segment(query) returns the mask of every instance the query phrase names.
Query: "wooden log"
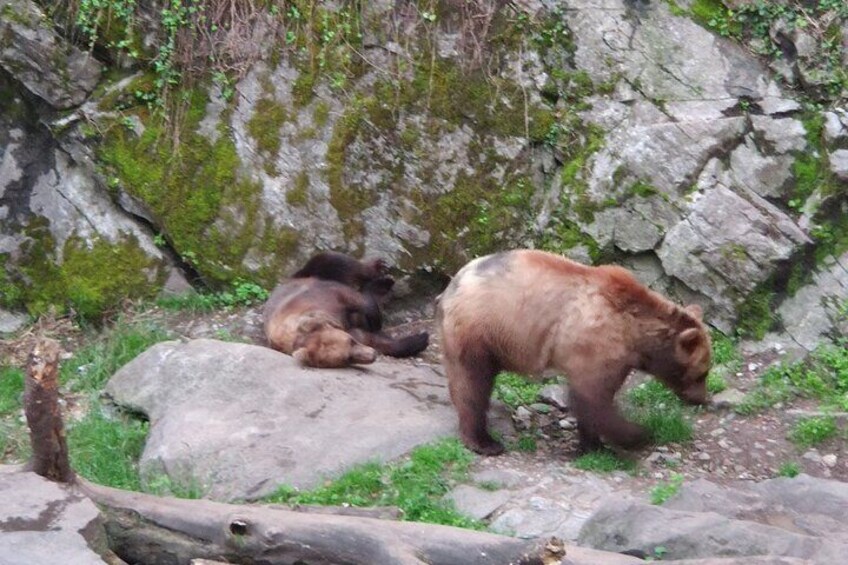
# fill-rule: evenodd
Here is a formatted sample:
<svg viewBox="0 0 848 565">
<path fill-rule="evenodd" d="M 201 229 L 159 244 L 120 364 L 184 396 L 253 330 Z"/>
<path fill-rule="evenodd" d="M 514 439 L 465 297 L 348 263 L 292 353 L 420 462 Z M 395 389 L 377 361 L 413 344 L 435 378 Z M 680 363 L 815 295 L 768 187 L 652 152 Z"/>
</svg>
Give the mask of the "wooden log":
<svg viewBox="0 0 848 565">
<path fill-rule="evenodd" d="M 118 490 L 93 484 L 79 478 L 78 483 L 83 492 L 101 507 L 112 548 L 125 561 L 168 565 L 189 564 L 193 559 L 274 565 L 301 563 L 317 564 L 406 565 L 506 564 L 541 565 L 562 562 L 566 548 L 560 543 L 541 540 L 524 540 L 488 533 L 437 525 L 383 520 L 374 518 L 305 513 L 258 505 L 240 506 L 204 500 L 184 500 Z"/>
<path fill-rule="evenodd" d="M 27 423 L 29 428 L 33 455 L 28 466 L 34 472 L 50 480 L 65 483 L 71 482 L 74 478 L 74 474 L 70 466 L 64 428 L 59 405 L 58 376 L 60 349 L 59 344 L 53 340 L 43 338 L 38 340 L 28 359 L 25 384 L 24 404 Z"/>
</svg>

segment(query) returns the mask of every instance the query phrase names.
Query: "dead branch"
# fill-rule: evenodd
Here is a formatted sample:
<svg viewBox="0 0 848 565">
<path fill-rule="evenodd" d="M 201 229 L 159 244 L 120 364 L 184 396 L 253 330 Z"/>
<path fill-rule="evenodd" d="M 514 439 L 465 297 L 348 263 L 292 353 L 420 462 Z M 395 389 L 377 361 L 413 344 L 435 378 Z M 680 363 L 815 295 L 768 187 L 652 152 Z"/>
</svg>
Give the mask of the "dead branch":
<svg viewBox="0 0 848 565">
<path fill-rule="evenodd" d="M 37 341 L 28 359 L 24 398 L 26 419 L 29 428 L 33 454 L 29 465 L 35 473 L 54 481 L 66 483 L 73 480 L 74 474 L 70 467 L 67 446 L 58 398 L 58 368 L 60 352 L 60 345 L 54 340 L 44 338 Z"/>
</svg>

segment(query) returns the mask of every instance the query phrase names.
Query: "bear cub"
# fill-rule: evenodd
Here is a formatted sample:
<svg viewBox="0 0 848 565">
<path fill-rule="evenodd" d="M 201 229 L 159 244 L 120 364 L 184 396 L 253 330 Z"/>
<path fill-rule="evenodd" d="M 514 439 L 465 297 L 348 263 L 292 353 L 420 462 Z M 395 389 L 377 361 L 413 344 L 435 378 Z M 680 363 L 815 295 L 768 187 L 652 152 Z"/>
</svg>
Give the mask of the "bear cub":
<svg viewBox="0 0 848 565">
<path fill-rule="evenodd" d="M 270 347 L 291 355 L 306 366 L 334 368 L 375 362 L 377 352 L 396 357 L 406 357 L 418 354 L 428 346 L 429 335 L 425 332 L 402 338 L 393 338 L 382 332 L 382 316 L 380 307 L 394 284 L 385 262 L 381 259 L 362 262 L 341 253 L 325 252 L 315 256 L 289 280 L 280 284 L 274 289 L 263 310 L 265 335 Z"/>
<path fill-rule="evenodd" d="M 474 259 L 460 270 L 437 300 L 437 317 L 450 396 L 458 414 L 461 440 L 473 451 L 493 456 L 502 452 L 504 447 L 488 433 L 486 415 L 496 374 L 505 369 L 533 377 L 552 369 L 565 374 L 569 384 L 570 407 L 577 419 L 581 452 L 596 449 L 604 442 L 623 447 L 633 447 L 645 442 L 645 431 L 619 414 L 613 399 L 633 368 L 652 374 L 685 401 L 701 405 L 707 401 L 706 379 L 711 363 L 710 337 L 698 305 L 682 308 L 638 282 L 628 270 L 615 266 L 588 267 L 557 255 L 535 250 L 514 250 Z"/>
</svg>

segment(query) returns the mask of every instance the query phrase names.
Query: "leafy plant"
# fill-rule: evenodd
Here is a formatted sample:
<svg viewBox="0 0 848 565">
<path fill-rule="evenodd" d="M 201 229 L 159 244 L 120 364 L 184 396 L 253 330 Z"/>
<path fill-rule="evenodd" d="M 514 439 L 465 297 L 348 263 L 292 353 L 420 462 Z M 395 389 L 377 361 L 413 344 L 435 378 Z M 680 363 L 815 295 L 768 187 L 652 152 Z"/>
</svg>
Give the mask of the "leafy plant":
<svg viewBox="0 0 848 565">
<path fill-rule="evenodd" d="M 790 433 L 790 439 L 795 443 L 803 447 L 808 447 L 819 444 L 836 435 L 837 431 L 836 421 L 833 416 L 816 416 L 802 419 L 798 421 Z"/>
<path fill-rule="evenodd" d="M 799 464 L 795 462 L 784 462 L 779 468 L 777 472 L 778 476 L 782 477 L 793 478 L 799 475 L 801 471 Z"/>
<path fill-rule="evenodd" d="M 266 301 L 269 295 L 267 290 L 254 283 L 238 279 L 231 290 L 214 293 L 195 293 L 176 296 L 161 297 L 156 301 L 157 305 L 165 309 L 172 310 L 208 311 L 220 308 L 225 309 L 244 306 L 249 306 Z"/>
<path fill-rule="evenodd" d="M 682 474 L 674 473 L 667 482 L 661 483 L 655 486 L 651 491 L 651 500 L 652 504 L 659 505 L 663 504 L 669 499 L 678 493 L 683 483 L 684 478 Z"/>
</svg>

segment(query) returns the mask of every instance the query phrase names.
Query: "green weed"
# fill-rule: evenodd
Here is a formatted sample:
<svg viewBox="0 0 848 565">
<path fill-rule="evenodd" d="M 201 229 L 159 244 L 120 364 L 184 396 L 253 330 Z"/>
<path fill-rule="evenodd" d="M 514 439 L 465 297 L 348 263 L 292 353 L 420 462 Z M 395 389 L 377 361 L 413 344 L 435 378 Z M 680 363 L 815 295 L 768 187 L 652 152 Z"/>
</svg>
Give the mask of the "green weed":
<svg viewBox="0 0 848 565">
<path fill-rule="evenodd" d="M 95 483 L 127 490 L 140 491 L 141 485 L 137 464 L 143 448 L 148 429 L 148 423 L 123 416 L 113 418 L 107 417 L 99 405 L 94 405 L 84 419 L 69 425 L 67 433 L 69 453 L 72 467 L 78 474 Z"/>
<path fill-rule="evenodd" d="M 475 456 L 454 439 L 446 439 L 436 443 L 415 448 L 407 460 L 385 464 L 371 463 L 357 466 L 338 478 L 311 491 L 299 492 L 286 486 L 267 498 L 266 502 L 297 504 L 341 505 L 345 504 L 360 507 L 381 506 L 396 506 L 402 510 L 405 520 L 443 524 L 474 529 L 484 529 L 481 523 L 461 515 L 443 498 L 453 484 L 467 479 L 469 466 Z"/>
<path fill-rule="evenodd" d="M 635 470 L 635 464 L 631 461 L 620 458 L 613 452 L 607 449 L 603 449 L 584 454 L 576 459 L 573 464 L 576 468 L 587 471 L 592 471 L 600 473 L 608 473 L 616 471 L 624 471 L 631 472 Z"/>
<path fill-rule="evenodd" d="M 651 491 L 651 504 L 660 505 L 664 503 L 669 499 L 678 493 L 683 483 L 684 478 L 682 474 L 674 473 L 667 482 L 661 483 L 655 486 Z"/>
<path fill-rule="evenodd" d="M 782 477 L 793 478 L 799 475 L 801 471 L 799 464 L 795 462 L 784 462 L 779 468 L 777 472 L 778 476 Z"/>
<path fill-rule="evenodd" d="M 837 431 L 836 421 L 833 416 L 817 416 L 801 419 L 796 423 L 789 435 L 790 439 L 799 446 L 808 447 L 819 444 L 836 435 Z"/>
</svg>

